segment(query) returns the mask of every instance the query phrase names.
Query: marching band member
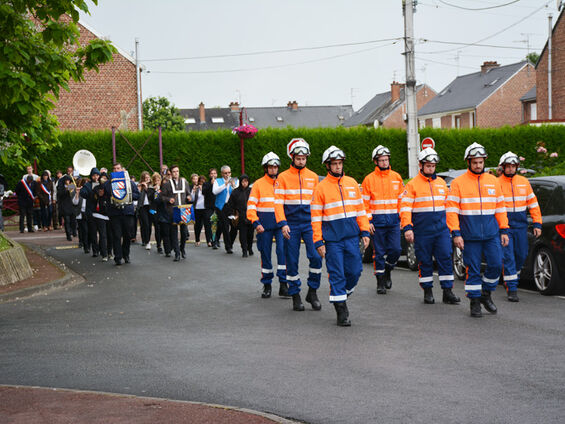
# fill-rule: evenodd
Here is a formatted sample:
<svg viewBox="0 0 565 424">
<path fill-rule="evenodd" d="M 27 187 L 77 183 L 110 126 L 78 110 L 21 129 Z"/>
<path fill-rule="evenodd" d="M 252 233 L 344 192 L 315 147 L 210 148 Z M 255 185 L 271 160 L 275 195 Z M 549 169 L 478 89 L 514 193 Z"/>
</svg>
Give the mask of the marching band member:
<svg viewBox="0 0 565 424">
<path fill-rule="evenodd" d="M 122 258 L 125 263 L 130 263 L 130 246 L 134 223 L 134 212 L 133 201 L 139 199 L 139 192 L 135 183 L 131 181 L 127 172 L 120 163 L 116 163 L 113 167 L 113 171 L 110 175 L 109 179 L 105 184 L 105 194 L 110 200 L 110 204 L 108 210 L 112 231 L 114 256 L 115 265 L 122 265 Z"/>
<path fill-rule="evenodd" d="M 166 205 L 167 210 L 173 218 L 173 211 L 175 207 L 177 208 L 182 205 L 186 205 L 191 202 L 190 189 L 188 182 L 184 178 L 180 177 L 179 168 L 176 164 L 170 167 L 171 177 L 168 181 L 163 182 L 161 188 L 161 198 Z M 185 245 L 188 238 L 188 229 L 187 224 L 180 219 L 177 226 L 180 227 L 181 240 L 180 238 L 180 254 L 183 259 L 186 258 Z M 174 243 L 173 247 L 175 251 L 175 261 L 179 261 L 178 254 L 178 231 L 175 225 L 169 228 L 171 233 L 170 240 Z M 173 236 L 172 232 L 176 233 Z"/>
<path fill-rule="evenodd" d="M 53 207 L 52 208 L 53 198 L 53 183 L 50 178 L 50 173 L 46 169 L 42 174 L 41 180 L 36 186 L 37 197 L 39 198 L 41 211 L 41 220 L 43 231 L 52 230 L 52 226 L 51 226 Z"/>
</svg>

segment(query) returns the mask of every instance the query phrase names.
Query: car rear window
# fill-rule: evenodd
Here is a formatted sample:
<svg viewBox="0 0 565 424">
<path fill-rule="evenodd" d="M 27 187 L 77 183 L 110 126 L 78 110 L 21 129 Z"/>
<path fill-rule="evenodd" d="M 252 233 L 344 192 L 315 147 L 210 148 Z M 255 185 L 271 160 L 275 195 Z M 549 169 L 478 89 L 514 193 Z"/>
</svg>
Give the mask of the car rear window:
<svg viewBox="0 0 565 424">
<path fill-rule="evenodd" d="M 565 209 L 565 201 L 563 198 L 563 191 L 557 184 L 546 181 L 532 181 L 532 186 L 533 190 L 536 195 L 543 216 L 550 215 L 563 214 Z"/>
</svg>

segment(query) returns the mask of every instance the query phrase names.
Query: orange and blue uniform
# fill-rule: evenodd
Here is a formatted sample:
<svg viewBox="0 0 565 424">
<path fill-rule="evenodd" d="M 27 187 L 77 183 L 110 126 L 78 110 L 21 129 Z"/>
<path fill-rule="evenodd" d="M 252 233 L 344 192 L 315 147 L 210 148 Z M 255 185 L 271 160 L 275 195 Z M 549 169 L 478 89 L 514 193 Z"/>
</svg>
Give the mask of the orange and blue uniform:
<svg viewBox="0 0 565 424">
<path fill-rule="evenodd" d="M 374 252 L 373 257 L 375 275 L 383 275 L 386 269 L 392 270 L 401 254 L 399 208 L 400 198 L 404 190 L 402 178 L 398 173 L 389 169 L 383 171 L 379 167 L 375 167 L 375 171 L 366 176 L 362 184 L 362 195 L 366 211 L 372 224 L 376 229 L 372 237 L 373 247 Z"/>
<path fill-rule="evenodd" d="M 275 198 L 274 191 L 275 179 L 266 175 L 254 182 L 247 204 L 247 219 L 252 222 L 254 228 L 260 225 L 264 228 L 264 232 L 257 234 L 257 247 L 261 255 L 261 283 L 270 285 L 274 277 L 274 271 L 271 257 L 273 236 L 275 241 L 277 260 L 277 275 L 281 283 L 286 283 L 286 264 L 284 252 L 282 233 L 275 220 Z"/>
<path fill-rule="evenodd" d="M 502 260 L 500 234 L 507 234 L 509 229 L 503 193 L 498 178 L 488 173 L 477 174 L 469 171 L 453 180 L 448 198 L 446 212 L 448 225 L 453 237 L 461 236 L 464 241 L 463 259 L 467 267 L 467 276 L 465 284 L 466 295 L 470 298 L 480 298 L 482 290 L 489 291 L 495 291 L 502 268 Z M 481 279 L 481 265 L 483 254 L 487 262 L 487 267 Z"/>
<path fill-rule="evenodd" d="M 354 290 L 362 271 L 362 261 L 359 249 L 359 235 L 369 237 L 369 224 L 358 184 L 352 177 L 344 176 L 339 178 L 328 174 L 314 191 L 311 207 L 311 216 L 314 244 L 316 248 L 326 244 L 326 263 L 330 286 L 330 302 L 344 302 Z"/>
<path fill-rule="evenodd" d="M 298 169 L 292 166 L 287 170 L 280 173 L 275 184 L 275 217 L 279 229 L 288 224 L 290 231 L 290 240 L 284 239 L 284 247 L 287 271 L 287 281 L 289 285 L 288 294 L 291 296 L 300 292 L 301 283 L 298 268 L 300 252 L 300 241 L 304 241 L 309 262 L 309 274 L 307 282 L 309 287 L 316 290 L 319 288 L 322 269 L 322 261 L 314 246 L 311 219 L 310 206 L 313 193 L 318 184 L 318 175 L 306 168 Z"/>
<path fill-rule="evenodd" d="M 518 175 L 511 177 L 501 175 L 499 179 L 504 196 L 509 224 L 509 245 L 503 248 L 504 278 L 504 282 L 508 291 L 513 291 L 517 290 L 519 274 L 528 254 L 528 245 L 527 228 L 528 226 L 527 215 L 528 210 L 532 218 L 534 228 L 541 228 L 542 224 L 542 217 L 539 205 L 536 197 L 529 182 L 525 177 Z"/>
<path fill-rule="evenodd" d="M 414 234 L 414 244 L 416 256 L 419 262 L 419 283 L 423 289 L 433 287 L 433 256 L 437 262 L 440 285 L 444 289 L 453 287 L 452 244 L 449 230 L 446 219 L 446 203 L 449 192 L 447 185 L 443 179 L 435 175 L 428 177 L 420 173 L 407 184 L 401 202 L 400 216 L 401 226 L 405 231 L 412 230 Z"/>
</svg>

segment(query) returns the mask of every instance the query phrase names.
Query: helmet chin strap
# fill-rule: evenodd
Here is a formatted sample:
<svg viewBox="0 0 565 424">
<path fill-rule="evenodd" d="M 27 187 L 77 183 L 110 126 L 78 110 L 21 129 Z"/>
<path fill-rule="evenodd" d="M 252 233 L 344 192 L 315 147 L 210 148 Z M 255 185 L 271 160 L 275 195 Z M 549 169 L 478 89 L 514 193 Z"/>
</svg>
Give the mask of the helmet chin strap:
<svg viewBox="0 0 565 424">
<path fill-rule="evenodd" d="M 511 178 L 516 175 L 516 172 L 512 173 L 507 173 L 505 170 L 503 173 L 506 177 Z"/>
</svg>

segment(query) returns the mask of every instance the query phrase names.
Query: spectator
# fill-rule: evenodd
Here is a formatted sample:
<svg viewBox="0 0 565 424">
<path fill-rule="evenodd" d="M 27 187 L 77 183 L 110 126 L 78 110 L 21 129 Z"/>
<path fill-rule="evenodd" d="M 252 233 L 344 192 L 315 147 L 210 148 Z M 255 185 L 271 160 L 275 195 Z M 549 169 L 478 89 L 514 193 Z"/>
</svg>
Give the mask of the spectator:
<svg viewBox="0 0 565 424">
<path fill-rule="evenodd" d="M 53 183 L 50 178 L 50 173 L 46 169 L 42 174 L 40 182 L 36 186 L 36 195 L 39 199 L 40 205 L 41 225 L 44 231 L 51 230 L 52 214 L 53 192 Z"/>
<path fill-rule="evenodd" d="M 239 178 L 239 185 L 233 192 L 229 199 L 228 204 L 233 214 L 237 217 L 236 219 L 237 223 L 235 227 L 239 233 L 239 238 L 242 250 L 242 257 L 247 257 L 254 254 L 252 249 L 254 229 L 251 221 L 247 219 L 247 203 L 250 195 L 251 189 L 249 185 L 249 178 L 246 174 L 242 174 Z M 235 232 L 232 241 L 235 239 Z"/>
</svg>

